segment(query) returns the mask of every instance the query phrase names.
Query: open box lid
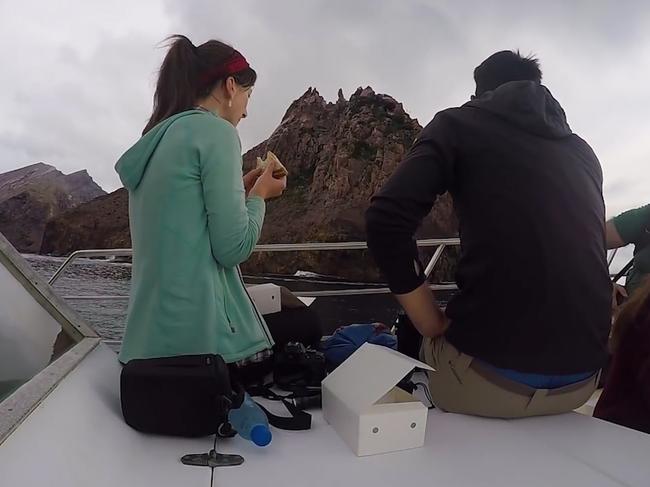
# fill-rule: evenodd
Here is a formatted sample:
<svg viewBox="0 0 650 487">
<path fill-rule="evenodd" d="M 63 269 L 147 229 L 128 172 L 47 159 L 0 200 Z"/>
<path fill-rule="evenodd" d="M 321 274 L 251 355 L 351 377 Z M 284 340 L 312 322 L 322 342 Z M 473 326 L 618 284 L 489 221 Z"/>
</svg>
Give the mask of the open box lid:
<svg viewBox="0 0 650 487">
<path fill-rule="evenodd" d="M 373 405 L 383 397 L 410 372 L 416 368 L 433 371 L 434 369 L 423 363 L 384 346 L 366 343 L 323 380 L 323 386 L 343 400 L 355 412 L 360 413 Z"/>
</svg>

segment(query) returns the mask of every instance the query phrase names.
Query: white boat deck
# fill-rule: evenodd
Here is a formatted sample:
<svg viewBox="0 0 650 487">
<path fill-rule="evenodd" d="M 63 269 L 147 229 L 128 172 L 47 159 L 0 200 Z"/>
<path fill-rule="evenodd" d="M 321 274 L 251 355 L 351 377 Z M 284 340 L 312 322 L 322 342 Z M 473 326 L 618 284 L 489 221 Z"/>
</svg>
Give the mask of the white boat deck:
<svg viewBox="0 0 650 487">
<path fill-rule="evenodd" d="M 240 467 L 215 468 L 213 477 L 210 468 L 185 466 L 179 462 L 183 454 L 208 452 L 213 446 L 214 438 L 182 439 L 143 435 L 129 428 L 122 420 L 119 401 L 119 367 L 115 353 L 102 344 L 89 354 L 0 446 L 0 485 L 25 487 L 49 485 L 97 487 L 235 486 L 240 487 L 267 485 L 323 487 L 366 485 L 376 487 L 401 485 L 460 486 L 553 486 L 588 487 L 613 486 L 650 487 L 650 436 L 578 414 L 508 421 L 485 419 L 444 413 L 434 410 L 430 412 L 425 446 L 419 449 L 371 457 L 357 458 L 316 411 L 313 420 L 313 429 L 306 432 L 274 431 L 273 443 L 267 449 L 260 449 L 241 439 L 219 440 L 217 451 L 244 455 L 246 462 Z"/>
</svg>

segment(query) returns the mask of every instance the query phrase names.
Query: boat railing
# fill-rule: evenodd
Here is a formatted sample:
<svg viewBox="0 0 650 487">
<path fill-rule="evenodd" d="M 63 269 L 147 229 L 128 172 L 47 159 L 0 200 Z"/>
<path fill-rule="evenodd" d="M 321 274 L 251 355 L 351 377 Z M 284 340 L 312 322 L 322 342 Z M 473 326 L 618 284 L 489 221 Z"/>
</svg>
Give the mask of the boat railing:
<svg viewBox="0 0 650 487">
<path fill-rule="evenodd" d="M 254 252 L 285 252 L 310 251 L 365 250 L 367 246 L 366 242 L 333 242 L 329 243 L 266 244 L 260 244 L 255 247 Z M 75 261 L 81 258 L 116 257 L 132 257 L 132 249 L 99 249 L 79 250 L 74 252 L 66 259 L 49 280 L 49 284 L 53 285 Z M 371 287 L 359 289 L 355 287 L 331 290 L 313 291 L 297 291 L 293 293 L 300 297 L 358 296 L 365 295 L 388 294 L 391 290 L 387 287 Z M 460 238 L 447 238 L 445 239 L 425 239 L 417 241 L 418 247 L 437 247 L 427 264 L 425 268 L 425 273 L 428 279 L 438 263 L 445 249 L 449 246 L 460 246 Z M 68 300 L 80 301 L 85 300 L 95 301 L 100 300 L 129 300 L 129 295 L 68 295 L 63 297 Z M 458 286 L 454 283 L 429 284 L 432 290 L 456 290 Z"/>
<path fill-rule="evenodd" d="M 366 242 L 335 242 L 331 243 L 268 244 L 261 244 L 255 247 L 254 252 L 324 251 L 349 250 L 364 250 L 368 248 Z M 66 259 L 49 280 L 49 284 L 53 285 L 75 261 L 81 258 L 116 257 L 132 257 L 132 249 L 91 249 L 75 251 Z M 318 291 L 296 291 L 295 294 L 300 297 L 351 296 L 385 294 L 390 293 L 390 289 L 386 287 L 361 288 L 353 288 Z M 447 247 L 460 245 L 460 238 L 448 238 L 446 239 L 425 239 L 417 241 L 417 247 L 437 247 L 427 264 L 425 268 L 425 275 L 429 278 Z M 129 300 L 129 295 L 70 295 L 62 297 L 68 300 L 77 301 L 118 300 Z M 456 283 L 430 284 L 430 288 L 435 291 L 452 290 L 458 290 Z M 110 346 L 119 347 L 122 340 L 103 340 Z M 608 264 L 610 268 L 616 254 L 616 249 L 608 255 Z"/>
</svg>

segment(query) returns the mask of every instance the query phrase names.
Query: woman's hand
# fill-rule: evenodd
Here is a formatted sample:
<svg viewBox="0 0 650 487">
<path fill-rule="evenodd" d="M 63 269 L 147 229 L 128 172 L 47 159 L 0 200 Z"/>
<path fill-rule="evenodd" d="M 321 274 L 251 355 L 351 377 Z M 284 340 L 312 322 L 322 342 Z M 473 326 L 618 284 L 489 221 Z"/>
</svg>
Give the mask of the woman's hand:
<svg viewBox="0 0 650 487">
<path fill-rule="evenodd" d="M 277 179 L 273 177 L 273 172 L 275 168 L 275 163 L 273 164 L 268 164 L 265 169 L 255 182 L 250 192 L 250 196 L 259 196 L 265 200 L 280 196 L 286 188 L 287 184 L 287 176 Z"/>
<path fill-rule="evenodd" d="M 248 196 L 255 183 L 263 172 L 262 168 L 257 168 L 250 171 L 243 176 L 243 182 L 246 196 Z"/>
</svg>

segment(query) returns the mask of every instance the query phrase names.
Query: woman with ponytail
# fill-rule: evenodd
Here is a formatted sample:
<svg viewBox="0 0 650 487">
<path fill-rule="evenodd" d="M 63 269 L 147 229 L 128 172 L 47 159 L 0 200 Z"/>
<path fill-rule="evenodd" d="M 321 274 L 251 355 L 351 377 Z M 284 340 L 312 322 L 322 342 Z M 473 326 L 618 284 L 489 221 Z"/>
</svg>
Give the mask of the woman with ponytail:
<svg viewBox="0 0 650 487">
<path fill-rule="evenodd" d="M 286 187 L 286 177 L 274 179 L 272 163 L 264 170 L 242 174 L 241 146 L 236 127 L 247 114 L 247 105 L 257 76 L 243 55 L 228 45 L 213 39 L 195 47 L 187 37 L 174 36 L 159 73 L 155 94 L 153 112 L 140 139 L 118 161 L 116 169 L 129 195 L 130 226 L 133 250 L 133 276 L 126 330 L 119 358 L 123 364 L 133 359 L 218 353 L 230 364 L 269 355 L 273 342 L 264 320 L 254 307 L 245 289 L 238 266 L 249 257 L 259 239 L 265 212 L 265 200 L 280 196 Z"/>
</svg>

